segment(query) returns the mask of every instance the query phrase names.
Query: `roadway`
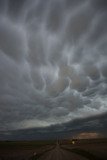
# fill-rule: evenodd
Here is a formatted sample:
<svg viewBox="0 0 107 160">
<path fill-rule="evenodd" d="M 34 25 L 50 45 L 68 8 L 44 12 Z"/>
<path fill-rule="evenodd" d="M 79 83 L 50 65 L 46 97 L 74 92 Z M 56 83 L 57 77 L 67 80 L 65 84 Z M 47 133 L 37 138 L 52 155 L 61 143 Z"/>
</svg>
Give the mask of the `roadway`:
<svg viewBox="0 0 107 160">
<path fill-rule="evenodd" d="M 38 160 L 89 160 L 81 156 L 66 150 L 62 149 L 58 143 L 55 148 L 50 151 L 49 151 L 45 153 L 40 157 L 39 158 Z"/>
</svg>

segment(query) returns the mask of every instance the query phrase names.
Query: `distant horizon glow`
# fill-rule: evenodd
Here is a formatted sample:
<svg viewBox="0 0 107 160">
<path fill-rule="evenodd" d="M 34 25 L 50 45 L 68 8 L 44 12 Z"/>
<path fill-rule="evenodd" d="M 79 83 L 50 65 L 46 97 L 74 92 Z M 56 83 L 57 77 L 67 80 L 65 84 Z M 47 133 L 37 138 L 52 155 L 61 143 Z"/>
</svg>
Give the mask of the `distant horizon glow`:
<svg viewBox="0 0 107 160">
<path fill-rule="evenodd" d="M 93 139 L 104 138 L 104 136 L 98 133 L 94 132 L 85 132 L 81 133 L 74 137 L 74 138 L 79 139 Z"/>
</svg>

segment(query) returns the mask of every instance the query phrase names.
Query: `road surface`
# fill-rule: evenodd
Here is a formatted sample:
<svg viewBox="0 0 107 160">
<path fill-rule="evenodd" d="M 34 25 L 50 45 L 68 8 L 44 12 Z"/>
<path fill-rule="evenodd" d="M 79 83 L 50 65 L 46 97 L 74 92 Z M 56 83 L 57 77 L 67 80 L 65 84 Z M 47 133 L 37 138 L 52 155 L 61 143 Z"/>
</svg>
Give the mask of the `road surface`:
<svg viewBox="0 0 107 160">
<path fill-rule="evenodd" d="M 89 160 L 79 155 L 73 153 L 69 151 L 65 150 L 61 148 L 59 148 L 61 147 L 57 144 L 55 148 L 52 150 L 47 152 L 41 156 L 38 160 Z"/>
</svg>

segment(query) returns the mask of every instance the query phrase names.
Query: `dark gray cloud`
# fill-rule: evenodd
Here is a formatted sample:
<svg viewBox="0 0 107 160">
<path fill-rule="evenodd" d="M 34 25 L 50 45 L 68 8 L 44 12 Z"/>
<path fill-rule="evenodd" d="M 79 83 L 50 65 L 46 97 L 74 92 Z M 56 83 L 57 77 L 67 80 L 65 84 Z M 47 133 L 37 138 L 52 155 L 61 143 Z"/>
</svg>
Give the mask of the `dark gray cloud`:
<svg viewBox="0 0 107 160">
<path fill-rule="evenodd" d="M 56 1 L 56 2 L 55 4 L 53 0 L 52 3 L 50 6 L 50 8 L 48 17 L 46 25 L 47 25 L 47 29 L 51 31 L 55 31 L 60 30 L 61 27 L 63 22 L 62 19 L 63 21 L 63 6 L 62 6 L 60 1 Z"/>
<path fill-rule="evenodd" d="M 10 57 L 17 60 L 17 61 L 23 59 L 24 54 L 27 54 L 27 50 L 26 37 L 26 33 L 24 33 L 24 29 L 19 26 L 16 25 L 9 21 L 8 20 L 7 18 L 1 18 L 0 25 L 0 46 L 2 50 L 2 53 L 3 51 L 5 55 L 6 54 Z"/>
<path fill-rule="evenodd" d="M 40 127 L 28 129 L 22 129 L 20 130 L 0 132 L 0 137 L 2 137 L 4 139 L 9 139 L 11 140 L 16 139 L 18 140 L 23 139 L 27 140 L 25 139 L 47 139 L 56 138 L 54 139 L 61 138 L 68 138 L 75 137 L 80 133 L 85 133 L 89 132 L 99 134 L 106 137 L 107 131 L 106 127 L 107 123 L 107 113 L 103 114 L 91 117 L 83 118 L 74 120 L 66 123 L 54 125 L 52 125 L 48 127 L 42 128 Z"/>
<path fill-rule="evenodd" d="M 106 119 L 107 105 L 107 44 L 107 26 L 106 19 L 107 15 L 106 8 L 106 2 L 98 0 L 93 1 L 91 0 L 82 1 L 78 0 L 50 0 L 43 1 L 39 0 L 32 1 L 26 0 L 21 1 L 13 0 L 7 0 L 3 1 L 0 1 L 0 136 L 5 138 L 18 137 L 23 139 L 25 137 L 21 137 L 21 132 L 25 133 L 27 129 L 29 134 L 25 136 L 26 138 L 31 136 L 34 138 L 33 134 L 36 132 L 35 138 L 42 137 L 46 138 L 44 132 L 49 133 L 50 137 L 54 137 L 55 134 L 63 136 L 70 136 L 71 132 L 76 133 L 76 132 L 89 131 L 103 132 L 106 125 Z"/>
<path fill-rule="evenodd" d="M 96 1 L 92 1 L 92 5 L 97 9 L 99 10 L 99 9 L 104 11 L 105 10 L 107 9 L 107 2 L 104 0 L 94 0 Z"/>
<path fill-rule="evenodd" d="M 102 74 L 104 77 L 107 77 L 107 63 L 103 63 L 101 68 Z"/>
</svg>

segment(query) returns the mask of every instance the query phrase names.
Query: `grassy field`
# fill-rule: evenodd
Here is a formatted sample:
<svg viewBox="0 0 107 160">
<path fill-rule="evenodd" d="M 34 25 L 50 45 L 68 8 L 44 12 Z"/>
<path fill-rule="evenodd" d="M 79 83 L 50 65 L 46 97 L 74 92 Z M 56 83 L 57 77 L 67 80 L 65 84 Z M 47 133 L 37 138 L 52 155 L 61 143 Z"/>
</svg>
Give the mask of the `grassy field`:
<svg viewBox="0 0 107 160">
<path fill-rule="evenodd" d="M 1 148 L 4 149 L 2 148 L 6 149 L 10 149 L 23 148 L 32 148 L 36 147 L 37 148 L 43 146 L 50 145 L 54 145 L 55 143 L 55 141 L 1 141 L 0 144 L 0 150 Z"/>
<path fill-rule="evenodd" d="M 42 155 L 48 151 L 54 148 L 56 144 L 56 141 L 1 141 L 0 144 L 0 160 L 35 160 Z M 69 150 L 70 152 L 78 154 L 88 159 L 89 160 L 107 160 L 107 139 L 93 139 L 81 140 L 73 139 L 75 140 L 68 139 L 70 140 L 61 140 L 57 142 L 60 144 L 60 147 L 66 150 Z M 73 140 L 76 143 L 72 143 Z M 36 157 L 35 155 L 36 152 Z"/>
<path fill-rule="evenodd" d="M 79 140 L 75 139 L 73 140 L 69 140 L 61 141 L 61 143 L 60 143 L 62 148 L 70 151 L 71 152 L 75 153 L 87 158 L 87 159 L 92 160 L 107 160 L 107 139 L 87 139 Z M 73 145 L 72 141 L 76 142 Z"/>
<path fill-rule="evenodd" d="M 37 156 L 39 156 L 43 154 L 43 153 L 48 151 L 52 149 L 55 145 L 55 141 L 1 141 L 0 144 L 0 160 L 11 160 L 9 159 L 14 160 L 29 160 L 33 159 L 33 156 L 36 152 Z"/>
</svg>

